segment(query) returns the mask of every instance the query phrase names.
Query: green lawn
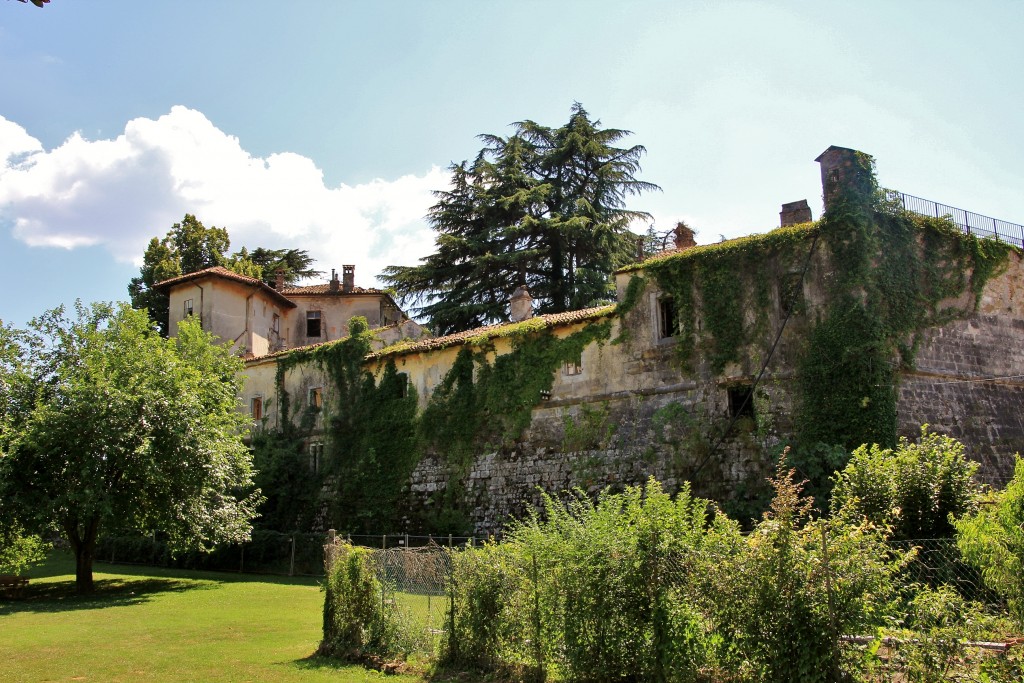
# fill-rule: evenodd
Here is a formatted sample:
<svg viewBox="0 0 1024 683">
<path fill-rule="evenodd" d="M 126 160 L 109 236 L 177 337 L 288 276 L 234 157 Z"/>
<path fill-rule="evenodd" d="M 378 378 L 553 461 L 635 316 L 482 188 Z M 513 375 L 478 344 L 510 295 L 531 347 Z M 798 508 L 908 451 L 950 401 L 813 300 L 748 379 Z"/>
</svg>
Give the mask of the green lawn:
<svg viewBox="0 0 1024 683">
<path fill-rule="evenodd" d="M 320 638 L 323 595 L 314 579 L 250 576 L 101 564 L 96 564 L 96 595 L 82 598 L 74 594 L 73 562 L 67 555 L 55 555 L 49 562 L 30 571 L 31 587 L 23 600 L 0 600 L 0 681 L 377 681 L 383 675 L 357 667 L 345 667 L 312 655 Z M 413 682 L 421 678 L 389 676 L 387 680 Z"/>
</svg>

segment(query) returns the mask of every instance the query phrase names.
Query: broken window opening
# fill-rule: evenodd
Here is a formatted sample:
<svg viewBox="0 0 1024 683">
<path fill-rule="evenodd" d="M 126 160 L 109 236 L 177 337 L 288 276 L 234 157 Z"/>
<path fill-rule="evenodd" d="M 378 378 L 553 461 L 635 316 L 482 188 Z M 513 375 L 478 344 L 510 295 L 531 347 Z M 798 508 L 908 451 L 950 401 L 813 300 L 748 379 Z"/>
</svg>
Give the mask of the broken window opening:
<svg viewBox="0 0 1024 683">
<path fill-rule="evenodd" d="M 306 337 L 321 337 L 322 329 L 321 323 L 322 319 L 321 311 L 308 311 L 306 315 Z"/>
</svg>

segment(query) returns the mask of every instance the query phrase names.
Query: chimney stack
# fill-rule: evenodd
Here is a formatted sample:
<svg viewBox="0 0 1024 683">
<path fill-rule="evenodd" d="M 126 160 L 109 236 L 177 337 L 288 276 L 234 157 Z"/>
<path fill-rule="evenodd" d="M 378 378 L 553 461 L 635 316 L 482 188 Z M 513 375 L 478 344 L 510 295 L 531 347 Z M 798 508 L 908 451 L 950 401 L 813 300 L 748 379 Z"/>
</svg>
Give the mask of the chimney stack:
<svg viewBox="0 0 1024 683">
<path fill-rule="evenodd" d="M 285 283 L 284 272 L 282 269 L 278 269 L 275 273 L 275 281 L 274 288 L 279 291 L 283 289 Z"/>
<path fill-rule="evenodd" d="M 510 316 L 511 322 L 520 322 L 534 317 L 533 308 L 533 300 L 525 285 L 520 285 L 513 293 L 510 300 L 511 307 Z"/>
<path fill-rule="evenodd" d="M 354 273 L 355 265 L 343 265 L 342 288 L 345 293 L 354 291 Z"/>
<path fill-rule="evenodd" d="M 695 236 L 695 232 L 681 220 L 677 224 L 674 230 L 674 242 L 676 250 L 685 250 L 696 246 Z"/>
<path fill-rule="evenodd" d="M 811 210 L 806 199 L 788 203 L 782 205 L 780 213 L 780 223 L 782 227 L 813 221 Z"/>
<path fill-rule="evenodd" d="M 844 189 L 860 192 L 871 186 L 871 157 L 853 149 L 840 147 L 832 145 L 814 160 L 820 163 L 820 168 L 823 191 L 824 207 L 826 212 L 832 200 Z"/>
<path fill-rule="evenodd" d="M 331 279 L 329 284 L 329 288 L 331 292 L 338 292 L 340 288 L 340 283 L 337 276 L 336 270 L 332 268 Z"/>
</svg>

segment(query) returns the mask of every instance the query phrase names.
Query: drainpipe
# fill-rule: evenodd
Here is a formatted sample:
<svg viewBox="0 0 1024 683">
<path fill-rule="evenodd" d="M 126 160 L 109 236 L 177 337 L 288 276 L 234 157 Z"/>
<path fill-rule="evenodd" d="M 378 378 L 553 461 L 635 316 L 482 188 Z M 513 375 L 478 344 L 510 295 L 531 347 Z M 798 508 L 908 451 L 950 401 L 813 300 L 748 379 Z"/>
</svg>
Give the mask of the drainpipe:
<svg viewBox="0 0 1024 683">
<path fill-rule="evenodd" d="M 252 343 L 250 325 L 250 301 L 257 291 L 255 290 L 246 298 L 245 305 L 245 325 L 243 331 L 233 341 L 233 345 L 237 343 L 239 339 L 248 333 L 250 334 L 247 347 L 246 352 L 250 354 L 252 353 Z"/>
</svg>

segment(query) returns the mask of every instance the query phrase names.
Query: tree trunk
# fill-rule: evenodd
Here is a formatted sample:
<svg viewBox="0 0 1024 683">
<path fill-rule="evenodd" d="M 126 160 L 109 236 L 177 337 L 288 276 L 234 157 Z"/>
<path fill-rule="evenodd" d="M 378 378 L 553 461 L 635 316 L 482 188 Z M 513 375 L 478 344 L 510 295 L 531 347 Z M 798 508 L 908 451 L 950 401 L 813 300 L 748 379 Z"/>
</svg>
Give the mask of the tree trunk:
<svg viewBox="0 0 1024 683">
<path fill-rule="evenodd" d="M 93 575 L 92 571 L 95 554 L 95 546 L 98 534 L 99 522 L 98 518 L 94 518 L 84 525 L 84 529 L 80 530 L 77 522 L 65 523 L 65 530 L 70 544 L 75 554 L 76 564 L 76 591 L 79 595 L 92 593 L 94 589 Z"/>
</svg>

